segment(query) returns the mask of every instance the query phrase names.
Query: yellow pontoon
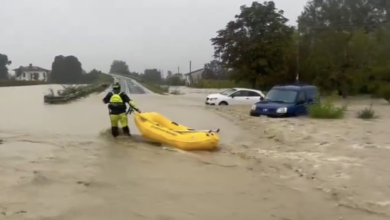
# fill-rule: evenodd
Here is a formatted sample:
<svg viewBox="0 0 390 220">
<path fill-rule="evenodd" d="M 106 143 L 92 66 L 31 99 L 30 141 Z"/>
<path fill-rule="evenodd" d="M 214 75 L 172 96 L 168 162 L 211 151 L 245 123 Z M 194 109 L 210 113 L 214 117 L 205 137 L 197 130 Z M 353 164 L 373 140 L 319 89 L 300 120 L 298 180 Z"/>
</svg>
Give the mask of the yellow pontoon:
<svg viewBox="0 0 390 220">
<path fill-rule="evenodd" d="M 179 149 L 190 151 L 191 150 L 212 150 L 216 149 L 219 142 L 219 137 L 218 135 L 219 129 L 215 131 L 211 130 L 194 130 L 184 126 L 176 123 L 155 112 L 148 112 L 144 113 L 134 113 L 134 120 L 136 125 L 144 137 L 150 140 L 169 145 Z"/>
</svg>

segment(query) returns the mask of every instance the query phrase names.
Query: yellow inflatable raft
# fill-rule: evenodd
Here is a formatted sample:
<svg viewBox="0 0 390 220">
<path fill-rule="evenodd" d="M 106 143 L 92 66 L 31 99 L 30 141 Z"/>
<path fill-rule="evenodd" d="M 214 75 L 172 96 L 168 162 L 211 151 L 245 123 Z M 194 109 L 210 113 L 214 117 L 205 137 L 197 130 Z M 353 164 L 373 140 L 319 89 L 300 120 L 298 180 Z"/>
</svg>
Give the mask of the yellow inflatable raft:
<svg viewBox="0 0 390 220">
<path fill-rule="evenodd" d="M 134 113 L 134 120 L 136 125 L 144 137 L 150 140 L 169 145 L 179 149 L 190 151 L 191 150 L 212 150 L 216 149 L 219 142 L 219 137 L 217 133 L 220 130 L 214 131 L 199 131 L 190 129 L 187 127 L 178 124 L 172 121 L 157 113 L 153 112 L 148 112 L 144 113 Z"/>
</svg>

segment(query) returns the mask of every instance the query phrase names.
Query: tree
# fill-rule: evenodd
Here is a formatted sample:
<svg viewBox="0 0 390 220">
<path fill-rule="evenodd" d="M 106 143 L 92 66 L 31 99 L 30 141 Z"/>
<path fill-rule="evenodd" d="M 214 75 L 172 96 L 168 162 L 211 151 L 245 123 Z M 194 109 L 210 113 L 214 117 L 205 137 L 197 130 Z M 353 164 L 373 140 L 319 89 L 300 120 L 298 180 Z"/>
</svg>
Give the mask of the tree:
<svg viewBox="0 0 390 220">
<path fill-rule="evenodd" d="M 110 73 L 117 73 L 124 74 L 128 74 L 130 73 L 129 68 L 126 62 L 121 60 L 114 60 L 112 64 L 111 65 L 110 69 Z"/>
<path fill-rule="evenodd" d="M 334 31 L 324 32 L 312 47 L 310 55 L 306 60 L 316 65 L 314 66 L 319 68 L 315 71 L 315 75 L 311 76 L 311 80 L 324 89 L 329 90 L 335 89 L 342 95 L 345 97 L 349 93 L 359 90 L 358 85 L 362 85 L 363 82 L 366 81 L 370 71 L 371 60 L 369 51 L 370 43 L 367 36 L 363 31 L 357 31 L 352 34 L 348 32 L 342 32 Z"/>
<path fill-rule="evenodd" d="M 21 66 L 15 70 L 15 77 L 17 78 L 21 76 L 23 72 L 23 70 L 22 72 L 23 66 Z"/>
<path fill-rule="evenodd" d="M 0 79 L 8 79 L 9 75 L 8 77 L 8 70 L 7 66 L 11 65 L 12 63 L 12 61 L 8 59 L 8 56 L 4 54 L 0 54 Z"/>
<path fill-rule="evenodd" d="M 183 79 L 183 75 L 179 73 L 177 74 L 172 75 L 169 77 L 167 77 L 166 82 L 168 85 L 173 86 L 181 86 L 185 85 L 185 81 Z"/>
<path fill-rule="evenodd" d="M 54 62 L 52 63 L 51 78 L 52 82 L 55 83 L 65 83 L 63 84 L 72 83 L 78 83 L 81 78 L 82 74 L 82 65 L 79 61 L 77 57 L 73 56 L 66 56 L 58 55 L 60 56 L 56 56 Z"/>
<path fill-rule="evenodd" d="M 322 89 L 329 90 L 336 90 L 345 97 L 350 93 L 355 93 L 359 91 L 364 87 L 371 87 L 364 85 L 373 80 L 373 67 L 375 60 L 373 57 L 375 53 L 374 48 L 377 43 L 374 36 L 380 28 L 386 16 L 375 1 L 355 0 L 335 1 L 337 0 L 313 0 L 308 2 L 303 11 L 298 19 L 299 33 L 298 40 L 299 42 L 300 76 L 307 81 L 317 83 Z"/>
<path fill-rule="evenodd" d="M 216 80 L 227 79 L 228 77 L 227 71 L 226 68 L 224 68 L 221 62 L 217 60 L 212 60 L 211 62 L 204 65 L 204 70 L 202 78 L 205 79 L 212 79 Z"/>
<path fill-rule="evenodd" d="M 261 78 L 266 81 L 270 76 L 282 75 L 286 73 L 287 56 L 292 43 L 291 38 L 294 29 L 286 24 L 288 19 L 283 16 L 283 11 L 277 9 L 273 1 L 267 1 L 262 4 L 254 1 L 250 7 L 245 6 L 241 6 L 241 13 L 235 16 L 236 20 L 228 23 L 225 29 L 219 30 L 217 37 L 210 39 L 215 51 L 214 58 L 220 58 L 224 66 L 235 69 L 237 73 L 232 76 L 236 81 L 247 81 L 251 83 L 252 87 L 256 87 L 257 81 Z"/>
<path fill-rule="evenodd" d="M 172 75 L 172 71 L 169 70 L 167 73 L 167 78 L 171 77 Z"/>
<path fill-rule="evenodd" d="M 142 74 L 141 76 L 144 81 L 148 82 L 157 83 L 161 83 L 162 81 L 162 75 L 160 71 L 156 69 L 145 69 L 143 76 Z"/>
</svg>

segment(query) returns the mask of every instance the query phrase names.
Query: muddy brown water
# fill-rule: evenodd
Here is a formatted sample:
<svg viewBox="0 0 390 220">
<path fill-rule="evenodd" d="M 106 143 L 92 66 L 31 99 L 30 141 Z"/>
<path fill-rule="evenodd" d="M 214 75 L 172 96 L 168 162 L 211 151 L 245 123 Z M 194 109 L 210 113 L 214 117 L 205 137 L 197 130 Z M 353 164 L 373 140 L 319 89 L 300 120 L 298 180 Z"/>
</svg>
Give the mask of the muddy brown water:
<svg viewBox="0 0 390 220">
<path fill-rule="evenodd" d="M 265 160 L 253 160 L 241 157 L 225 150 L 227 145 L 231 149 L 241 149 L 250 137 L 241 129 L 228 120 L 204 109 L 202 99 L 187 98 L 183 96 L 136 95 L 132 97 L 142 111 L 157 111 L 178 122 L 199 129 L 221 128 L 221 151 L 210 153 L 191 153 L 173 150 L 145 143 L 130 119 L 131 128 L 136 137 L 133 141 L 123 136 L 115 140 L 108 133 L 109 124 L 107 110 L 101 101 L 104 94 L 94 95 L 67 105 L 43 105 L 43 95 L 50 86 L 33 86 L 28 87 L 0 88 L 0 97 L 3 103 L 0 116 L 0 138 L 4 141 L 0 146 L 0 219 L 85 220 L 123 220 L 127 219 L 186 220 L 212 219 L 217 220 L 256 220 L 260 219 L 301 220 L 327 220 L 344 219 L 365 220 L 388 219 L 388 217 L 341 205 L 331 196 L 315 189 L 307 179 L 297 178 L 291 183 L 281 178 L 281 166 Z"/>
</svg>

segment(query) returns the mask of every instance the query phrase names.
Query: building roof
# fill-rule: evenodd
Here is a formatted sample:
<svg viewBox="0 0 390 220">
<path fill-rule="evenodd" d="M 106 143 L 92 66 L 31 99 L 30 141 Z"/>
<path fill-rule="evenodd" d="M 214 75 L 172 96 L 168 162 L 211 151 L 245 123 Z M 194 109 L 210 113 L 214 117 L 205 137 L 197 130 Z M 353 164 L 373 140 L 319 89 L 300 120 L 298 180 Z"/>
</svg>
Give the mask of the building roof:
<svg viewBox="0 0 390 220">
<path fill-rule="evenodd" d="M 29 66 L 21 66 L 18 68 L 14 69 L 14 71 L 20 70 L 21 69 L 23 71 L 45 71 L 50 72 L 50 70 L 42 68 L 37 66 L 33 66 L 31 63 Z"/>
<path fill-rule="evenodd" d="M 196 72 L 202 71 L 205 69 L 203 68 L 193 71 L 190 72 L 183 75 L 190 75 Z"/>
</svg>

